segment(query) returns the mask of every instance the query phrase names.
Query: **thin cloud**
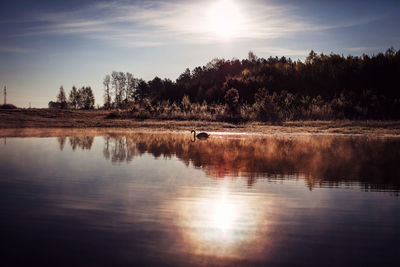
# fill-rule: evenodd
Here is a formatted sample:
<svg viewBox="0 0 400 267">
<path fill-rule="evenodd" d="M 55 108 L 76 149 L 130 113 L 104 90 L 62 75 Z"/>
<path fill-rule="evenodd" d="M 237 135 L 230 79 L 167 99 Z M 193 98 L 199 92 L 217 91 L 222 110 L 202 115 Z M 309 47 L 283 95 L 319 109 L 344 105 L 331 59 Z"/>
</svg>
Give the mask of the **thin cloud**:
<svg viewBox="0 0 400 267">
<path fill-rule="evenodd" d="M 212 43 L 220 40 L 219 36 L 213 31 L 212 27 L 207 25 L 208 6 L 212 6 L 212 2 L 191 2 L 187 1 L 179 2 L 168 2 L 147 1 L 131 3 L 123 2 L 100 3 L 87 7 L 75 12 L 68 12 L 37 14 L 32 19 L 41 22 L 41 26 L 32 27 L 17 36 L 50 35 L 64 35 L 73 34 L 93 39 L 106 40 L 111 40 L 116 44 L 126 46 L 142 46 L 146 45 L 155 46 L 176 42 L 185 43 Z M 252 1 L 245 2 L 235 1 L 242 15 L 241 27 L 234 32 L 232 39 L 241 40 L 264 40 L 280 38 L 295 33 L 306 31 L 318 31 L 368 23 L 378 18 L 371 18 L 334 25 L 316 25 L 304 18 L 296 15 L 296 7 L 285 5 L 280 6 Z"/>
<path fill-rule="evenodd" d="M 363 52 L 377 50 L 381 49 L 378 47 L 372 47 L 363 46 L 359 47 L 351 47 L 346 49 L 353 52 Z"/>
<path fill-rule="evenodd" d="M 29 49 L 22 48 L 18 47 L 14 47 L 0 46 L 0 53 L 26 53 L 30 51 Z"/>
<path fill-rule="evenodd" d="M 374 54 L 382 52 L 382 48 L 381 47 L 373 46 L 362 46 L 358 47 L 352 47 L 346 48 L 344 49 L 350 53 L 363 54 Z"/>
<path fill-rule="evenodd" d="M 267 54 L 273 56 L 291 56 L 306 57 L 309 53 L 310 52 L 309 50 L 299 49 L 281 48 L 275 47 L 259 47 L 261 48 L 256 48 L 253 50 L 257 53 L 262 53 Z"/>
</svg>

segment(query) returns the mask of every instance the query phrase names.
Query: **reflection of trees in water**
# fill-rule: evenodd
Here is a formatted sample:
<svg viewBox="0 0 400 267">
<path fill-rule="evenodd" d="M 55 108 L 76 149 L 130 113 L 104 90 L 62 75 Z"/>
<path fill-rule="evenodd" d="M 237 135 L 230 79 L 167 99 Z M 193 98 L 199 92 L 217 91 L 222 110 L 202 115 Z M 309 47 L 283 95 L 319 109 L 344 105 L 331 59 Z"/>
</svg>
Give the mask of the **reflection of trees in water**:
<svg viewBox="0 0 400 267">
<path fill-rule="evenodd" d="M 114 162 L 131 161 L 135 156 L 150 152 L 155 157 L 170 157 L 175 156 L 187 165 L 191 164 L 196 167 L 204 170 L 209 177 L 222 178 L 226 176 L 240 177 L 246 177 L 250 186 L 260 177 L 275 180 L 291 177 L 295 179 L 304 178 L 310 190 L 316 186 L 336 186 L 345 184 L 350 185 L 355 182 L 361 183 L 364 189 L 400 189 L 400 181 L 396 178 L 400 176 L 400 149 L 400 140 L 392 140 L 357 138 L 323 137 L 279 138 L 267 137 L 255 137 L 238 139 L 228 138 L 212 138 L 204 142 L 190 142 L 189 135 L 177 134 L 133 134 L 124 136 L 112 135 L 106 136 L 104 155 Z"/>
<path fill-rule="evenodd" d="M 72 136 L 74 137 L 69 137 L 69 142 L 72 149 L 74 150 L 78 147 L 82 149 L 83 150 L 88 149 L 86 150 L 90 150 L 92 146 L 94 139 L 94 137 L 92 136 Z"/>
<path fill-rule="evenodd" d="M 90 150 L 92 146 L 94 140 L 94 136 L 72 136 L 68 137 L 71 148 L 72 148 L 75 152 L 76 148 L 80 148 L 83 150 Z M 60 150 L 63 150 L 66 143 L 66 141 L 67 137 L 63 136 L 65 137 L 58 137 L 57 140 L 59 144 Z"/>
<path fill-rule="evenodd" d="M 233 177 L 246 177 L 249 187 L 259 178 L 274 180 L 285 179 L 304 179 L 310 190 L 316 186 L 336 186 L 350 185 L 356 182 L 361 184 L 365 190 L 400 190 L 400 150 L 400 140 L 394 139 L 360 138 L 326 137 L 307 137 L 287 138 L 265 137 L 231 138 L 226 137 L 216 138 L 211 138 L 207 141 L 191 142 L 189 135 L 164 133 L 160 134 L 134 133 L 130 134 L 105 134 L 104 139 L 103 156 L 113 162 L 130 162 L 137 156 L 148 152 L 157 158 L 162 156 L 168 158 L 175 156 L 187 165 L 192 165 L 203 170 L 210 177 L 216 178 Z M 70 137 L 69 140 L 72 148 L 90 149 L 93 142 L 93 137 Z M 59 139 L 60 150 L 66 139 Z"/>
<path fill-rule="evenodd" d="M 58 141 L 60 150 L 62 151 L 65 145 L 66 141 L 66 137 L 65 136 L 63 137 L 58 137 L 57 140 Z"/>
<path fill-rule="evenodd" d="M 106 159 L 111 159 L 112 162 L 124 162 L 124 161 L 128 162 L 132 161 L 134 157 L 144 153 L 139 152 L 138 147 L 137 149 L 137 144 L 130 139 L 124 136 L 118 137 L 112 135 L 104 137 L 105 141 L 103 149 L 103 154 Z"/>
</svg>

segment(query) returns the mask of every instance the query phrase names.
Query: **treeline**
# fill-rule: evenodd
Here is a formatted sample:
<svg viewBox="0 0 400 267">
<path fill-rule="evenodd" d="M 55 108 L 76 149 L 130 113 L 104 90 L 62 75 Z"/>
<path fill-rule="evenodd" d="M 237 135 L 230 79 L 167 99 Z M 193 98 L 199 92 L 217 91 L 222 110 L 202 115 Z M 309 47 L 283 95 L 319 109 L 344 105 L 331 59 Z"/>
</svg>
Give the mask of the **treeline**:
<svg viewBox="0 0 400 267">
<path fill-rule="evenodd" d="M 235 59 L 229 60 L 215 59 L 203 66 L 185 70 L 176 81 L 157 77 L 147 82 L 141 79 L 134 78 L 132 74 L 114 71 L 111 75 L 106 75 L 104 80 L 105 96 L 104 108 L 113 108 L 126 109 L 126 112 L 117 112 L 113 116 L 122 116 L 146 118 L 202 119 L 221 120 L 234 120 L 241 121 L 252 120 L 271 121 L 309 119 L 400 119 L 400 52 L 390 48 L 386 52 L 375 55 L 350 56 L 318 54 L 311 50 L 305 61 L 293 61 L 289 58 L 280 57 L 259 58 L 250 51 L 248 58 L 243 60 Z"/>
<path fill-rule="evenodd" d="M 74 109 L 94 109 L 95 99 L 91 87 L 89 86 L 78 89 L 74 86 L 72 88 L 69 94 L 68 99 L 63 86 L 61 86 L 58 94 L 55 101 L 50 101 L 48 104 L 49 108 L 65 109 L 69 108 Z"/>
</svg>

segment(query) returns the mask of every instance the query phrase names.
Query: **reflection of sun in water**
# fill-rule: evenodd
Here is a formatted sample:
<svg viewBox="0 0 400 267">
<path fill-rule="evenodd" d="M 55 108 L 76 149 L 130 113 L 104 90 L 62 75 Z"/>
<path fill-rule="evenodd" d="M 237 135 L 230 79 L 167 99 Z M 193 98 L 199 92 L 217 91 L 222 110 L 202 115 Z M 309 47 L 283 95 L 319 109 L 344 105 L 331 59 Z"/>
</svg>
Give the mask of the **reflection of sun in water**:
<svg viewBox="0 0 400 267">
<path fill-rule="evenodd" d="M 215 248 L 226 248 L 236 243 L 239 239 L 243 238 L 241 229 L 240 218 L 243 214 L 244 210 L 243 202 L 234 198 L 227 190 L 222 189 L 200 198 L 194 202 L 190 202 L 190 206 L 185 213 L 187 226 L 191 229 L 190 234 L 192 240 L 197 240 L 196 243 L 214 247 Z"/>
<path fill-rule="evenodd" d="M 207 23 L 207 27 L 209 31 L 217 35 L 223 39 L 229 39 L 234 38 L 241 29 L 243 22 L 242 16 L 238 7 L 233 0 L 220 0 L 212 5 L 208 13 Z"/>
<path fill-rule="evenodd" d="M 179 228 L 183 238 L 184 249 L 192 254 L 213 255 L 220 257 L 239 257 L 258 256 L 268 241 L 266 235 L 269 225 L 269 219 L 268 219 L 271 200 L 265 197 L 260 198 L 256 195 L 243 194 L 236 192 L 231 188 L 223 186 L 217 190 L 211 189 L 184 193 L 185 197 L 180 197 L 172 206 L 179 212 L 173 224 Z"/>
<path fill-rule="evenodd" d="M 237 214 L 237 210 L 235 210 L 235 208 L 232 203 L 230 203 L 225 192 L 223 193 L 222 193 L 221 197 L 218 201 L 212 208 L 214 210 L 212 210 L 209 222 L 211 223 L 210 227 L 216 228 L 224 231 L 225 232 L 230 229 L 231 229 L 234 224 Z"/>
</svg>

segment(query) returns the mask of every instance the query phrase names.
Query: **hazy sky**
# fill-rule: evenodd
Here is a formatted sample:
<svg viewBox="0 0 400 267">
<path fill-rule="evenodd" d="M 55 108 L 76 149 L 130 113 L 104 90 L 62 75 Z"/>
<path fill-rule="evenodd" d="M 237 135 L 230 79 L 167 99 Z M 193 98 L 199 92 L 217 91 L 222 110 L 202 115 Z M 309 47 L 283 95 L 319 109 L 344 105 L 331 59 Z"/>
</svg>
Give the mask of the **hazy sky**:
<svg viewBox="0 0 400 267">
<path fill-rule="evenodd" d="M 16 0 L 3 2 L 0 11 L 0 89 L 7 85 L 9 102 L 26 108 L 31 101 L 33 107 L 46 107 L 48 102 L 55 99 L 59 86 L 63 85 L 67 92 L 74 86 L 92 85 L 98 105 L 103 103 L 102 78 L 113 70 L 133 73 L 135 77 L 150 79 L 157 76 L 174 80 L 188 67 L 192 69 L 196 66 L 203 65 L 214 58 L 245 58 L 250 49 L 261 57 L 276 56 L 288 56 L 294 59 L 304 59 L 312 48 L 317 52 L 359 55 L 363 53 L 374 54 L 392 46 L 396 49 L 400 49 L 400 1 L 369 1 L 305 0 L 263 1 L 259 0 L 181 1 L 87 1 L 81 0 L 59 1 L 24 1 Z"/>
</svg>

